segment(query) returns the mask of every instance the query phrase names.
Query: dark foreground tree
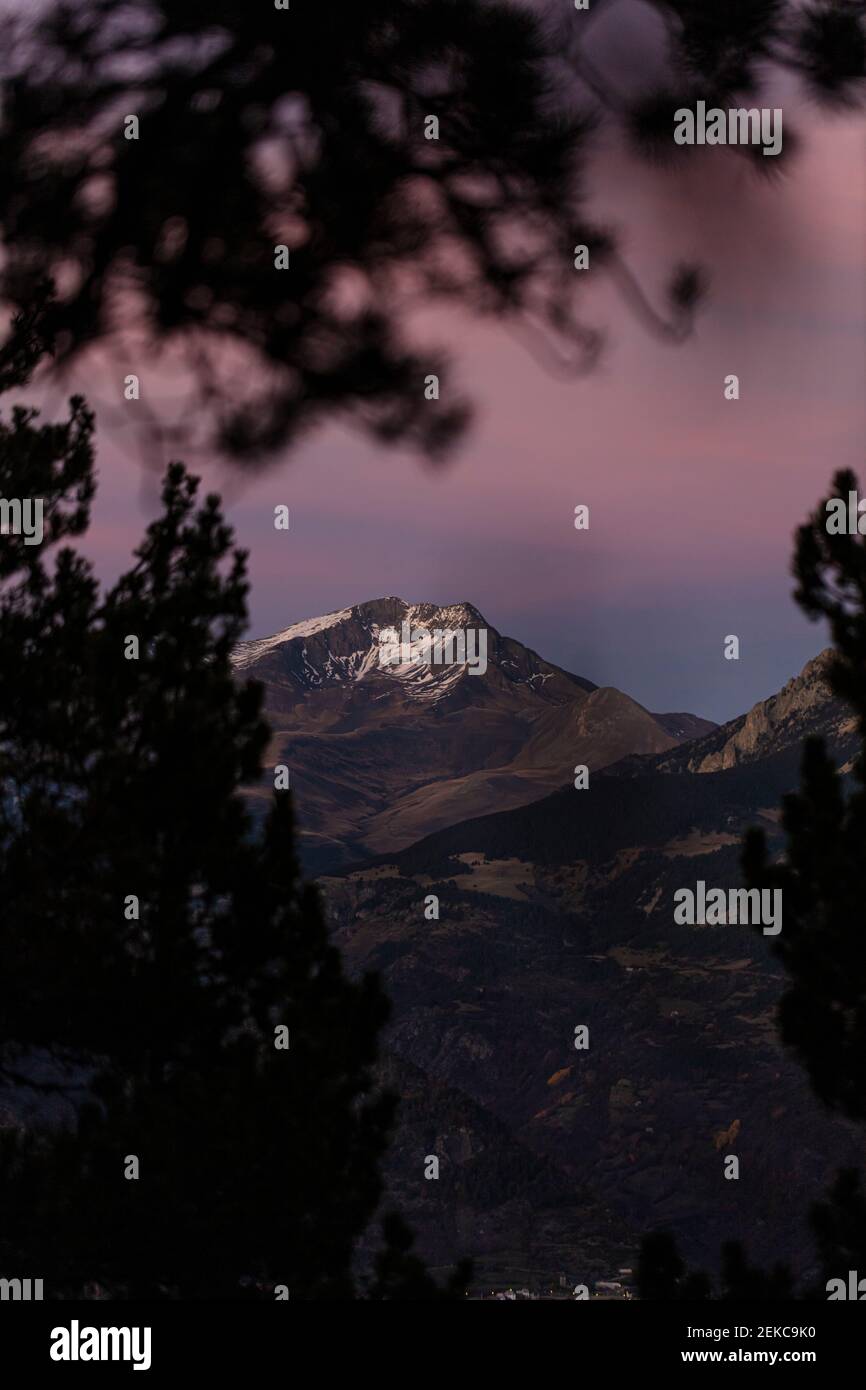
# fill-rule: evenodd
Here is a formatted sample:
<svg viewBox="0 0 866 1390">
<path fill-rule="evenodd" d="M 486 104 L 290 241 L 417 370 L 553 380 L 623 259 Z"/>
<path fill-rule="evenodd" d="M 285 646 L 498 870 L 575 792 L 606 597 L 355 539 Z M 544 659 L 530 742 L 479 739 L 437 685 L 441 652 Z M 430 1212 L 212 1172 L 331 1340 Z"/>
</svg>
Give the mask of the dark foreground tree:
<svg viewBox="0 0 866 1390">
<path fill-rule="evenodd" d="M 103 596 L 88 563 L 69 547 L 47 561 L 48 542 L 85 531 L 93 488 L 92 417 L 77 399 L 65 424 L 40 424 L 32 411 L 18 409 L 0 428 L 0 479 L 4 499 L 43 498 L 46 539 L 41 546 L 5 527 L 0 619 L 0 1080 L 42 1097 L 45 1123 L 6 1126 L 0 1146 L 0 1256 L 5 1277 L 44 1277 L 48 1296 L 74 1296 L 95 1285 L 114 1297 L 273 1298 L 281 1285 L 296 1299 L 357 1297 L 353 1255 L 382 1198 L 381 1165 L 395 1104 L 374 1082 L 377 1039 L 389 1007 L 376 978 L 349 981 L 327 931 L 317 890 L 299 878 L 288 792 L 277 792 L 262 825 L 254 826 L 238 787 L 259 774 L 267 737 L 258 684 L 235 682 L 229 657 L 246 624 L 244 556 L 234 548 L 216 496 L 198 502 L 196 481 L 175 463 L 165 478 L 161 513 L 148 530 L 131 569 Z M 410 1252 L 411 1236 L 394 1218 L 365 1292 L 376 1299 L 457 1297 L 465 1270 L 441 1290 Z M 0 357 L 1 384 L 22 385 L 45 343 L 38 311 L 18 324 L 15 346 Z"/>
<path fill-rule="evenodd" d="M 788 842 L 782 863 L 772 859 L 763 830 L 750 830 L 744 845 L 743 866 L 747 886 L 782 890 L 783 928 L 772 947 L 786 970 L 786 986 L 777 1009 L 780 1037 L 804 1065 L 815 1092 L 826 1106 L 861 1124 L 866 1120 L 866 897 L 863 886 L 866 861 L 866 536 L 838 534 L 835 499 L 841 499 L 847 516 L 849 494 L 859 494 L 855 474 L 842 471 L 834 477 L 832 494 L 798 532 L 794 564 L 797 602 L 810 617 L 828 619 L 834 648 L 826 679 L 834 693 L 850 705 L 860 742 L 860 752 L 848 775 L 837 768 L 820 739 L 809 739 L 804 748 L 800 789 L 783 799 L 782 824 Z M 826 1298 L 829 1279 L 846 1280 L 851 1269 L 866 1277 L 866 1203 L 861 1176 L 854 1170 L 842 1170 L 827 1197 L 812 1208 L 811 1221 L 816 1241 L 819 1278 L 795 1296 Z M 650 1298 L 698 1298 L 711 1296 L 708 1278 L 686 1271 L 670 1236 L 659 1234 L 645 1240 L 641 1256 L 641 1295 Z M 794 1284 L 791 1272 L 780 1267 L 771 1273 L 749 1268 L 742 1248 L 733 1242 L 723 1253 L 720 1297 L 733 1299 L 791 1297 Z"/>
<path fill-rule="evenodd" d="M 413 308 L 451 302 L 506 324 L 558 373 L 584 372 L 596 361 L 602 337 L 585 319 L 579 290 L 595 273 L 609 274 L 648 328 L 677 342 L 688 333 L 702 280 L 693 267 L 662 266 L 666 293 L 645 295 L 621 254 L 613 229 L 598 226 L 587 208 L 583 170 L 599 122 L 610 124 L 639 154 L 668 161 L 726 157 L 726 152 L 677 146 L 672 137 L 678 107 L 774 105 L 768 86 L 775 68 L 795 74 L 816 98 L 833 105 L 857 101 L 866 69 L 866 28 L 861 0 L 656 0 L 648 7 L 598 0 L 581 12 L 568 0 L 528 8 L 507 0 L 376 0 L 339 5 L 303 0 L 70 0 L 9 21 L 0 49 L 4 120 L 0 129 L 0 232 L 4 253 L 2 295 L 19 306 L 28 302 L 34 276 L 52 275 L 61 293 L 54 312 L 59 361 L 70 362 L 95 345 L 111 345 L 106 374 L 120 403 L 126 374 L 142 374 L 141 399 L 122 418 L 154 421 L 171 444 L 195 422 L 197 440 L 254 465 L 330 415 L 437 458 L 455 441 L 470 411 L 439 349 L 419 346 L 408 325 Z M 612 78 L 599 63 L 595 42 L 610 10 L 624 49 L 642 56 Z M 195 407 L 153 409 L 181 365 L 195 384 Z M 757 145 L 733 146 L 730 153 L 769 175 L 795 146 L 787 110 L 783 155 L 766 159 Z M 162 377 L 147 352 L 155 346 L 167 353 Z M 439 399 L 426 398 L 428 375 L 440 377 Z M 578 245 L 588 251 L 587 269 L 574 267 Z"/>
</svg>

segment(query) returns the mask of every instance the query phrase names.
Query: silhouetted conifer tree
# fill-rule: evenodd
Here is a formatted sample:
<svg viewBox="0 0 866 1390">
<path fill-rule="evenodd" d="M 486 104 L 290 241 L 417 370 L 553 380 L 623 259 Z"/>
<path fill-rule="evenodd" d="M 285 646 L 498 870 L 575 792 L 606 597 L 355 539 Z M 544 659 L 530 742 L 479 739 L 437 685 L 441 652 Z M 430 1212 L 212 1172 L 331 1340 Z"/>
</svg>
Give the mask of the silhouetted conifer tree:
<svg viewBox="0 0 866 1390">
<path fill-rule="evenodd" d="M 47 542 L 85 531 L 93 489 L 93 419 L 82 400 L 73 400 L 65 424 L 40 424 L 34 411 L 18 409 L 0 425 L 0 480 L 5 497 L 44 497 L 47 541 L 41 547 L 4 534 L 0 630 L 0 1081 L 41 1093 L 55 1123 L 7 1127 L 0 1143 L 0 1249 L 4 1276 L 43 1277 L 48 1296 L 73 1296 L 96 1284 L 114 1297 L 271 1298 L 280 1284 L 296 1299 L 349 1298 L 359 1292 L 352 1257 L 383 1196 L 379 1171 L 395 1104 L 374 1082 L 377 1040 L 389 1007 L 376 977 L 350 982 L 330 941 L 317 889 L 298 876 L 289 793 L 276 793 L 262 825 L 255 827 L 238 789 L 259 774 L 268 731 L 261 717 L 262 687 L 234 679 L 230 656 L 247 619 L 245 564 L 214 496 L 198 501 L 198 484 L 178 462 L 167 470 L 160 511 L 125 574 L 103 596 L 87 560 L 67 547 L 50 563 Z M 412 1236 L 396 1218 L 389 1222 L 370 1295 L 379 1298 L 454 1298 L 462 1292 L 465 1270 L 440 1289 L 409 1251 Z M 47 298 L 24 318 L 0 361 L 1 384 L 20 386 L 45 347 Z"/>
<path fill-rule="evenodd" d="M 798 531 L 794 563 L 797 602 L 810 617 L 829 621 L 834 653 L 826 675 L 831 690 L 851 707 L 861 747 L 849 776 L 836 767 L 820 738 L 805 741 L 800 789 L 783 798 L 781 823 L 787 840 L 783 861 L 773 861 L 763 830 L 752 829 L 746 837 L 742 858 L 747 886 L 782 890 L 783 926 L 772 947 L 785 968 L 786 984 L 778 1009 L 779 1035 L 804 1065 L 815 1092 L 825 1105 L 858 1122 L 866 1121 L 866 897 L 863 880 L 866 857 L 866 538 L 828 532 L 830 498 L 847 499 L 859 487 L 852 471 L 837 473 L 829 498 Z M 798 1297 L 826 1298 L 826 1282 L 855 1270 L 866 1276 L 866 1203 L 859 1173 L 843 1169 L 826 1199 L 812 1207 L 811 1223 L 816 1240 L 820 1277 Z M 645 1239 L 641 1255 L 641 1296 L 647 1298 L 709 1297 L 709 1281 L 702 1275 L 686 1274 L 671 1237 L 661 1234 Z M 741 1246 L 734 1242 L 724 1250 L 720 1297 L 735 1299 L 792 1297 L 792 1273 L 779 1265 L 771 1274 L 749 1267 Z"/>
</svg>

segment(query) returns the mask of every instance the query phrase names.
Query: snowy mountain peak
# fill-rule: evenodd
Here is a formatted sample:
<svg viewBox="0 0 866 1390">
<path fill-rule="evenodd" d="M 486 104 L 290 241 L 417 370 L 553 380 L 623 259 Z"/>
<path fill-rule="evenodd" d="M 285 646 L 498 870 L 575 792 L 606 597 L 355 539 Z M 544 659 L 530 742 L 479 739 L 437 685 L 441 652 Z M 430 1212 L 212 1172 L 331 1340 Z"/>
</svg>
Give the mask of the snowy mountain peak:
<svg viewBox="0 0 866 1390">
<path fill-rule="evenodd" d="M 469 601 L 440 605 L 428 602 L 410 603 L 396 596 L 387 596 L 296 623 L 273 635 L 240 644 L 232 658 L 237 672 L 249 672 L 282 689 L 287 700 L 293 688 L 299 697 L 303 692 L 373 683 L 372 698 L 386 698 L 389 692 L 401 699 L 435 704 L 454 694 L 461 704 L 482 698 L 480 684 L 491 679 L 501 690 L 514 692 L 521 686 L 531 699 L 554 705 L 581 697 L 594 686 L 547 663 L 520 643 L 501 636 Z"/>
</svg>

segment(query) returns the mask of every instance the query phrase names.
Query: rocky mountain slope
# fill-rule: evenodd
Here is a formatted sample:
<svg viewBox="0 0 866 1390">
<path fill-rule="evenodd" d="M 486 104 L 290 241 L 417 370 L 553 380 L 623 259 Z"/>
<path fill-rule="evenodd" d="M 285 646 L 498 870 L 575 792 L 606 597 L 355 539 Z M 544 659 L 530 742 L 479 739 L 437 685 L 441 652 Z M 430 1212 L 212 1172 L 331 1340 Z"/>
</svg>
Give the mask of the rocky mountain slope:
<svg viewBox="0 0 866 1390">
<path fill-rule="evenodd" d="M 851 738 L 855 726 L 851 711 L 832 695 L 825 679 L 831 652 L 827 649 L 812 660 L 776 694 L 752 707 L 749 712 L 690 741 L 679 748 L 648 758 L 624 759 L 617 772 L 673 771 L 712 772 L 755 761 L 786 749 L 799 748 L 805 736 L 820 736 L 841 749 Z"/>
<path fill-rule="evenodd" d="M 365 855 L 404 847 L 432 831 L 479 814 L 526 804 L 571 781 L 578 763 L 597 770 L 631 754 L 658 754 L 715 725 L 688 714 L 654 715 L 619 690 L 599 687 L 550 663 L 520 643 L 497 632 L 472 605 L 412 605 L 391 596 L 293 625 L 274 636 L 242 644 L 233 656 L 236 672 L 265 682 L 266 710 L 274 731 L 267 763 L 288 766 L 304 838 L 304 859 L 309 870 L 322 871 Z M 479 633 L 484 633 L 484 670 L 480 661 L 432 661 L 424 643 L 435 632 L 465 635 L 467 654 L 478 651 Z M 407 631 L 411 646 L 395 655 L 390 634 L 401 636 Z M 266 798 L 272 781 L 268 778 L 252 795 Z"/>
</svg>

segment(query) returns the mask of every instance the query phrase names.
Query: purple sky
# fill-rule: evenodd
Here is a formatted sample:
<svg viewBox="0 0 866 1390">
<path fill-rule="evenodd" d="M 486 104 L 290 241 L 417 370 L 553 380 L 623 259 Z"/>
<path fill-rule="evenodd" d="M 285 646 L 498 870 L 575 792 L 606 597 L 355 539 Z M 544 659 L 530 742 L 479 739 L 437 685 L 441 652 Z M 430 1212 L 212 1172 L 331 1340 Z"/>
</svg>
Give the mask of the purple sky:
<svg viewBox="0 0 866 1390">
<path fill-rule="evenodd" d="M 777 689 L 826 643 L 826 633 L 802 619 L 790 598 L 791 534 L 842 465 L 862 470 L 866 423 L 866 142 L 862 117 L 826 118 L 807 108 L 796 115 L 804 146 L 787 180 L 761 182 L 730 151 L 712 149 L 716 164 L 677 173 L 646 169 L 610 146 L 600 148 L 590 175 L 592 215 L 621 229 L 628 258 L 649 291 L 660 288 L 677 259 L 699 259 L 712 275 L 711 297 L 692 341 L 675 348 L 647 334 L 609 285 L 599 285 L 586 297 L 586 317 L 610 331 L 604 362 L 592 376 L 569 382 L 554 379 L 501 327 L 442 312 L 417 320 L 422 340 L 444 343 L 455 355 L 454 385 L 477 401 L 477 423 L 449 466 L 434 472 L 410 455 L 378 448 L 337 426 L 328 426 L 264 475 L 241 483 L 216 465 L 204 469 L 208 487 L 231 488 L 229 514 L 251 556 L 252 636 L 264 635 L 306 617 L 386 594 L 441 603 L 469 600 L 500 630 L 597 683 L 616 685 L 654 710 L 688 710 L 723 721 Z M 100 442 L 101 491 L 88 548 L 106 579 L 118 573 L 154 504 L 154 487 L 119 434 L 104 427 Z M 90 376 L 75 383 L 101 400 L 122 385 Z M 273 506 L 282 501 L 292 509 L 290 533 L 273 530 Z M 733 632 L 742 640 L 740 662 L 723 660 L 723 638 Z M 573 530 L 575 504 L 591 506 L 590 531 Z M 723 400 L 724 376 L 740 376 L 741 400 Z"/>
</svg>

